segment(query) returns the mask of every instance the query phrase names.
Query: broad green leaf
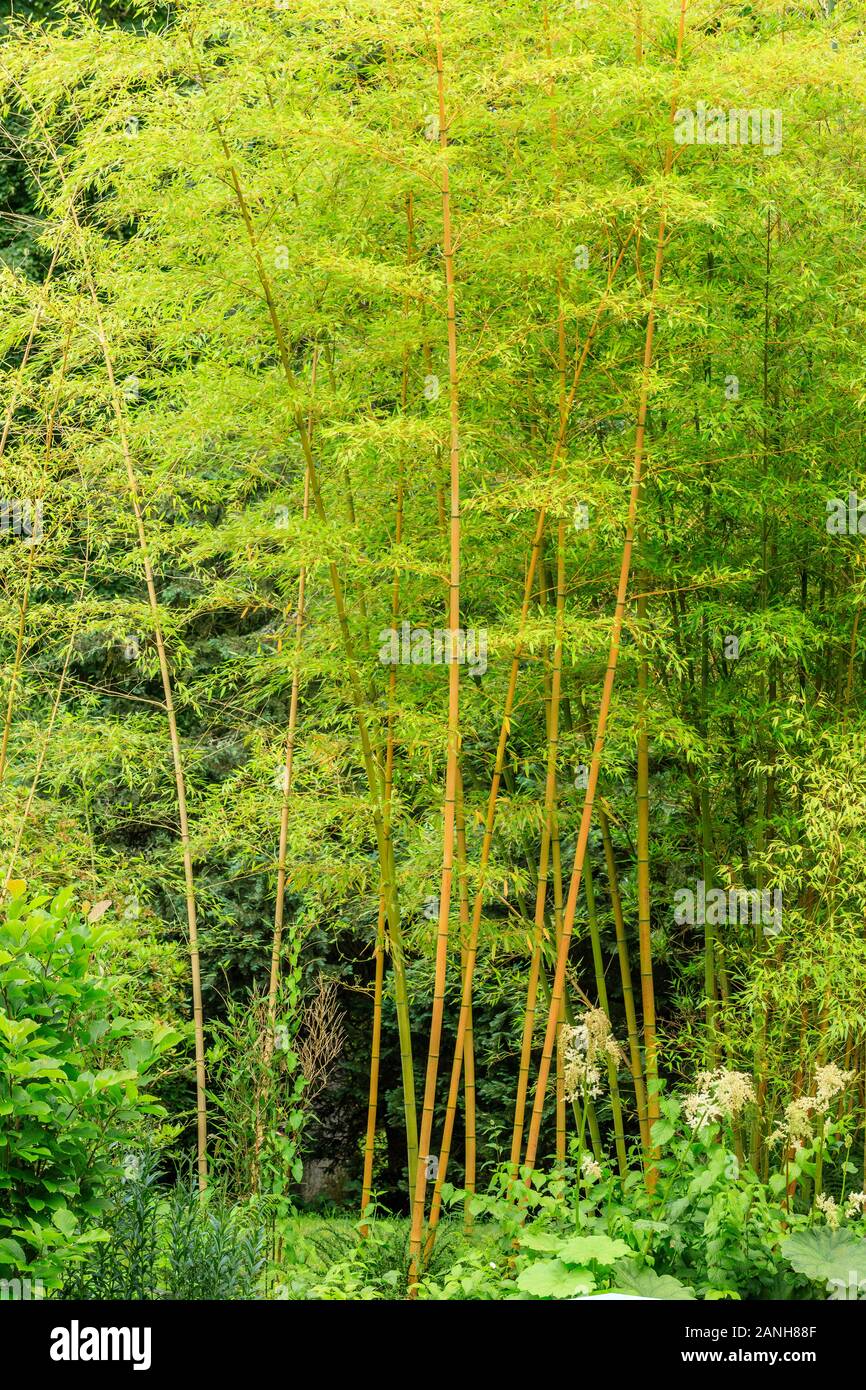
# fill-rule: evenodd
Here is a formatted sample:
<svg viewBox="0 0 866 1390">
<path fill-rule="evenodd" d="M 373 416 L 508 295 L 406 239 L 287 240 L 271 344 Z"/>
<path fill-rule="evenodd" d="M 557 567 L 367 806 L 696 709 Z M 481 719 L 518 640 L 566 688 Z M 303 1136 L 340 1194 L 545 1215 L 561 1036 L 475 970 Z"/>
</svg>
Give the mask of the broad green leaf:
<svg viewBox="0 0 866 1390">
<path fill-rule="evenodd" d="M 856 1237 L 847 1229 L 830 1230 L 826 1226 L 798 1232 L 781 1243 L 781 1255 L 799 1273 L 814 1281 L 847 1283 L 852 1280 L 857 1285 L 866 1280 L 866 1240 Z"/>
<path fill-rule="evenodd" d="M 516 1280 L 517 1285 L 523 1292 L 539 1298 L 549 1298 L 566 1299 L 590 1292 L 595 1286 L 594 1277 L 589 1270 L 569 1268 L 558 1259 L 552 1259 L 534 1263 L 521 1271 Z"/>
<path fill-rule="evenodd" d="M 0 1265 L 12 1265 L 17 1268 L 23 1268 L 27 1262 L 24 1248 L 15 1240 L 10 1237 L 0 1239 Z"/>
<path fill-rule="evenodd" d="M 592 1261 L 606 1266 L 613 1265 L 616 1260 L 631 1253 L 629 1246 L 621 1239 L 613 1239 L 604 1234 L 590 1234 L 572 1238 L 559 1248 L 558 1255 L 561 1260 L 571 1265 L 582 1265 Z"/>
<path fill-rule="evenodd" d="M 72 1236 L 75 1232 L 79 1223 L 73 1213 L 66 1208 L 59 1208 L 52 1213 L 52 1223 L 66 1236 Z"/>
<path fill-rule="evenodd" d="M 650 1267 L 639 1268 L 636 1262 L 623 1260 L 617 1263 L 614 1270 L 615 1286 L 616 1291 L 627 1293 L 646 1298 L 668 1301 L 683 1300 L 695 1300 L 695 1295 L 692 1290 L 670 1275 L 660 1275 Z"/>
<path fill-rule="evenodd" d="M 675 1132 L 674 1124 L 669 1120 L 665 1118 L 661 1118 L 653 1124 L 651 1132 L 651 1138 L 654 1145 L 661 1147 L 665 1145 L 673 1136 Z"/>
<path fill-rule="evenodd" d="M 560 1252 L 563 1245 L 563 1237 L 555 1235 L 548 1231 L 535 1231 L 528 1229 L 521 1233 L 519 1238 L 521 1247 L 542 1252 Z"/>
</svg>

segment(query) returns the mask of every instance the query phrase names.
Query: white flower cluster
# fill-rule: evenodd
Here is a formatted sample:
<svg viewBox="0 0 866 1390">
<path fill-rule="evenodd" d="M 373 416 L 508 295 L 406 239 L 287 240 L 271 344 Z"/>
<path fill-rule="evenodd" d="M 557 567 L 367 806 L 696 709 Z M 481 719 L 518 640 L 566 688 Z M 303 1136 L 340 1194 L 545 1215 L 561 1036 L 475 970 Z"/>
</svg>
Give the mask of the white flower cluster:
<svg viewBox="0 0 866 1390">
<path fill-rule="evenodd" d="M 842 1071 L 834 1062 L 817 1068 L 815 1076 L 815 1094 L 802 1096 L 791 1102 L 786 1107 L 784 1120 L 769 1138 L 771 1143 L 782 1140 L 794 1148 L 799 1148 L 813 1137 L 813 1118 L 826 1116 L 831 1103 L 850 1083 L 856 1074 L 852 1071 Z"/>
<path fill-rule="evenodd" d="M 602 1175 L 601 1167 L 591 1154 L 586 1153 L 582 1156 L 580 1168 L 582 1177 L 588 1181 L 597 1181 L 601 1179 Z"/>
<path fill-rule="evenodd" d="M 831 1195 L 823 1193 L 817 1195 L 815 1202 L 816 1207 L 825 1217 L 828 1227 L 832 1230 L 838 1229 L 839 1223 L 839 1215 L 836 1201 Z"/>
<path fill-rule="evenodd" d="M 692 1130 L 697 1130 L 727 1118 L 735 1118 L 745 1107 L 756 1099 L 752 1080 L 748 1074 L 721 1068 L 711 1072 L 700 1072 L 697 1078 L 695 1091 L 686 1096 L 684 1103 L 684 1112 L 686 1120 Z"/>
<path fill-rule="evenodd" d="M 601 1093 L 603 1063 L 605 1068 L 610 1057 L 617 1066 L 622 1062 L 622 1050 L 612 1035 L 610 1021 L 602 1009 L 586 1008 L 579 1023 L 574 1026 L 563 1025 L 561 1032 L 565 1066 L 565 1088 L 568 1099 L 573 1100 L 577 1097 L 595 1097 Z"/>
<path fill-rule="evenodd" d="M 866 1215 L 866 1191 L 859 1192 L 850 1194 L 846 1208 L 846 1215 L 849 1219 L 858 1216 Z"/>
<path fill-rule="evenodd" d="M 820 1114 L 826 1114 L 831 1100 L 843 1092 L 855 1077 L 855 1071 L 842 1071 L 836 1064 L 831 1063 L 817 1069 L 815 1079 L 815 1110 Z"/>
</svg>

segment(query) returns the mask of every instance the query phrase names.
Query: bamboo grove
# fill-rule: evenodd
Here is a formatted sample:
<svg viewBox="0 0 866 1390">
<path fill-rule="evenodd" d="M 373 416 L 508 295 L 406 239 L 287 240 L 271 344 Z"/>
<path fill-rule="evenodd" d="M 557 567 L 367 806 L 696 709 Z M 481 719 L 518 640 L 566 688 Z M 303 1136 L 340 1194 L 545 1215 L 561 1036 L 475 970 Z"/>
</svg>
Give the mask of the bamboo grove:
<svg viewBox="0 0 866 1390">
<path fill-rule="evenodd" d="M 350 1007 L 352 1176 L 362 1216 L 378 1193 L 410 1218 L 411 1281 L 419 1279 L 452 1187 L 480 1192 L 500 1164 L 516 1179 L 565 1161 L 571 1138 L 653 1193 L 662 1164 L 665 1095 L 725 1068 L 749 1076 L 756 1104 L 736 1132 L 738 1159 L 766 1178 L 776 1126 L 831 1062 L 854 1077 L 837 1104 L 863 1172 L 866 962 L 863 492 L 866 14 L 861 3 L 712 5 L 706 0 L 520 0 L 378 1 L 180 0 L 170 6 L 130 5 L 120 26 L 69 2 L 44 23 L 12 19 L 0 39 L 3 152 L 32 198 L 32 214 L 9 222 L 0 269 L 3 498 L 39 500 L 40 535 L 3 534 L 0 801 L 5 894 L 19 881 L 53 892 L 69 883 L 120 921 L 132 1009 L 180 1024 L 185 1040 L 165 1076 L 180 1145 L 195 1145 L 199 1187 L 232 1161 L 231 1123 L 245 1128 L 238 1192 L 262 1188 L 280 1027 L 293 1029 L 315 971 L 339 975 Z M 227 1012 L 252 1019 L 248 1103 L 230 1111 L 216 1039 Z M 601 1014 L 612 1037 L 601 1084 L 574 1095 L 566 1040 Z"/>
</svg>

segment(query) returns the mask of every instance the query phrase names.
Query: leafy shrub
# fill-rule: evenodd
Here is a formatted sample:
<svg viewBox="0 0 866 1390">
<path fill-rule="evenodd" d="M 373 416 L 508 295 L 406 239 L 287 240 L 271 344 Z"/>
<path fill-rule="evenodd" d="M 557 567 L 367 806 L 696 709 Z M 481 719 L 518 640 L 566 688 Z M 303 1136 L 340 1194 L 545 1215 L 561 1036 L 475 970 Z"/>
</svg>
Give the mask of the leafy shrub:
<svg viewBox="0 0 866 1390">
<path fill-rule="evenodd" d="M 425 1300 L 568 1299 L 610 1291 L 660 1300 L 859 1298 L 866 1287 L 866 1239 L 862 1238 L 866 1192 L 845 1192 L 845 1182 L 857 1170 L 845 1157 L 851 1146 L 850 1118 L 831 1113 L 851 1075 L 826 1065 L 816 1072 L 816 1094 L 792 1100 L 771 1143 L 776 1169 L 762 1178 L 741 1156 L 742 1135 L 754 1099 L 748 1077 L 730 1072 L 701 1073 L 694 1092 L 659 1096 L 661 1116 L 653 1128 L 655 1179 L 648 1184 L 636 1150 L 633 1167 L 623 1176 L 609 1160 L 585 1151 L 579 1137 L 572 1139 L 570 1160 L 550 1173 L 501 1168 L 487 1192 L 471 1197 L 472 1232 L 455 1238 L 450 1222 L 439 1233 L 415 1295 Z M 337 1300 L 405 1297 L 409 1267 L 405 1224 L 378 1220 L 365 1241 L 306 1240 L 325 1256 L 323 1267 L 296 1245 L 284 1296 Z M 446 1182 L 441 1190 L 446 1210 L 463 1203 L 467 1195 Z M 822 1187 L 827 1166 L 832 1166 L 836 1197 Z"/>
<path fill-rule="evenodd" d="M 263 1047 L 268 1028 L 268 993 L 258 990 L 242 1003 L 227 998 L 225 1019 L 212 1021 L 207 1070 L 210 1078 L 212 1167 L 234 1200 L 242 1200 L 257 1191 L 277 1200 L 285 1212 L 290 1206 L 289 1189 L 301 1179 L 303 1168 L 299 1147 L 306 1114 L 304 1099 L 306 1083 L 298 1052 L 297 1035 L 301 1011 L 298 971 L 293 965 L 280 980 L 270 1056 Z"/>
<path fill-rule="evenodd" d="M 491 1276 L 476 1262 L 475 1276 L 441 1281 L 427 1277 L 420 1291 L 422 1297 L 567 1298 L 610 1290 L 659 1299 L 767 1298 L 855 1297 L 866 1284 L 866 1240 L 840 1224 L 845 1218 L 860 1228 L 866 1199 L 860 1192 L 838 1201 L 820 1190 L 825 1160 L 831 1155 L 845 1174 L 854 1166 L 842 1161 L 846 1148 L 848 1119 L 832 1120 L 812 1096 L 811 1120 L 793 1147 L 783 1126 L 779 1133 L 778 1166 L 764 1181 L 738 1154 L 738 1118 L 695 1104 L 707 1098 L 700 1089 L 693 1095 L 660 1097 L 661 1116 L 652 1133 L 658 1148 L 654 1185 L 648 1185 L 637 1166 L 623 1178 L 606 1160 L 598 1161 L 572 1140 L 572 1162 L 550 1174 L 524 1172 L 517 1179 L 504 1168 L 486 1195 L 472 1197 L 472 1211 L 495 1235 L 499 1245 L 488 1267 L 498 1271 L 499 1291 L 490 1292 Z M 462 1201 L 465 1195 L 445 1184 L 442 1192 L 447 1206 Z"/>
<path fill-rule="evenodd" d="M 244 1300 L 258 1297 L 266 1265 L 266 1211 L 261 1203 L 228 1205 L 214 1186 L 201 1195 L 192 1176 L 167 1189 L 160 1186 L 160 1170 L 154 1157 L 129 1154 L 122 1181 L 115 1188 L 108 1209 L 100 1221 L 101 1241 L 68 1276 L 61 1293 L 68 1298 L 110 1300 Z"/>
<path fill-rule="evenodd" d="M 141 1127 L 143 1117 L 163 1112 L 141 1088 L 161 1056 L 179 1039 L 180 1033 L 154 1023 L 115 1016 L 116 981 L 104 963 L 116 936 L 110 928 L 85 922 L 73 906 L 71 888 L 54 897 L 13 895 L 4 908 L 0 936 L 0 1277 L 24 1274 L 42 1279 L 49 1288 L 58 1282 L 64 1262 L 82 1256 L 99 1236 L 97 1221 L 103 1209 L 105 1189 L 117 1172 L 117 1144 Z"/>
<path fill-rule="evenodd" d="M 361 1235 L 362 1224 L 338 1223 L 316 1218 L 314 1232 L 296 1233 L 286 1252 L 285 1263 L 288 1267 L 282 1282 L 277 1285 L 276 1296 L 287 1299 L 309 1299 L 331 1301 L 366 1301 L 401 1298 L 406 1294 L 410 1267 L 409 1232 L 407 1222 L 385 1218 L 367 1221 L 367 1235 Z M 453 1224 L 444 1221 L 428 1264 L 428 1274 L 445 1276 L 466 1250 L 465 1242 Z"/>
</svg>

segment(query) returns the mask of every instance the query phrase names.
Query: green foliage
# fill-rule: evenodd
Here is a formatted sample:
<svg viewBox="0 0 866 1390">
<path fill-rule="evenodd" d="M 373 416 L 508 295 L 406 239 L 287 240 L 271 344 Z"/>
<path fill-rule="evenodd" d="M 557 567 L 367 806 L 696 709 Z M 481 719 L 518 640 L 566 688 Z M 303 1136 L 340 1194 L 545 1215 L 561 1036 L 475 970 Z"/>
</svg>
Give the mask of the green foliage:
<svg viewBox="0 0 866 1390">
<path fill-rule="evenodd" d="M 123 1012 L 141 1029 L 186 1018 L 182 871 L 154 621 L 146 601 L 115 407 L 137 471 L 186 769 L 200 919 L 215 1163 L 232 1197 L 250 1191 L 261 1119 L 263 1188 L 285 1203 L 298 1177 L 302 1137 L 358 1171 L 366 1111 L 372 967 L 381 873 L 343 646 L 348 635 L 380 764 L 389 722 L 395 730 L 393 842 L 411 1010 L 422 1049 L 431 995 L 447 700 L 441 665 L 401 664 L 392 710 L 380 650 L 398 579 L 402 619 L 432 628 L 443 625 L 446 541 L 439 515 L 449 428 L 445 383 L 447 326 L 442 281 L 441 149 L 432 138 L 432 11 L 425 3 L 208 0 L 104 6 L 26 5 L 2 33 L 0 382 L 12 409 L 2 462 L 6 494 L 44 499 L 46 531 L 38 546 L 0 543 L 0 710 L 10 710 L 8 765 L 0 787 L 0 839 L 19 873 L 54 890 L 74 880 L 122 914 Z M 828 1056 L 864 1064 L 866 829 L 862 535 L 827 531 L 827 501 L 863 489 L 864 4 L 689 6 L 683 69 L 674 77 L 671 5 L 647 0 L 641 66 L 618 4 L 455 0 L 445 16 L 449 156 L 455 220 L 463 515 L 461 622 L 489 635 L 487 671 L 461 674 L 461 746 L 471 896 L 478 888 L 481 832 L 537 507 L 549 514 L 526 631 L 482 915 L 474 1005 L 480 1186 L 493 1179 L 489 1221 L 511 1223 L 496 1173 L 508 1153 L 539 849 L 553 615 L 553 527 L 564 520 L 567 583 L 557 813 L 563 865 L 573 863 L 582 796 L 573 774 L 587 760 L 605 675 L 647 320 L 651 247 L 662 208 L 667 216 L 633 589 L 648 596 L 642 625 L 630 603 L 597 803 L 608 808 L 627 948 L 637 956 L 635 755 L 639 651 L 649 663 L 651 941 L 664 1073 L 673 1085 L 722 1060 L 759 1081 L 760 1105 L 736 1136 L 690 1136 L 668 1103 L 652 1137 L 663 1150 L 655 1199 L 645 1195 L 637 1153 L 630 1179 L 571 1180 L 521 1256 L 528 1280 L 535 1254 L 609 1282 L 620 1263 L 569 1266 L 556 1242 L 593 1236 L 625 1242 L 649 1271 L 699 1290 L 757 1296 L 792 1279 L 778 1252 L 782 1226 L 818 1217 L 817 1203 L 863 1151 L 857 1087 L 841 1100 L 844 1118 L 787 1155 L 769 1136 Z M 287 838 L 290 997 L 279 1013 L 291 1041 L 266 1077 L 259 1071 L 283 794 L 280 773 L 295 669 L 301 708 Z M 659 175 L 671 97 L 689 107 L 709 97 L 726 107 L 778 111 L 785 137 L 773 156 L 758 145 L 678 147 L 670 179 Z M 294 1044 L 302 1003 L 320 969 L 340 980 L 347 1003 L 347 1048 L 327 1092 L 308 1108 Z M 397 1211 L 407 1187 L 391 953 L 384 1000 L 377 1189 Z M 719 886 L 780 891 L 785 911 L 774 937 L 740 919 L 720 924 L 715 942 L 673 912 L 676 891 L 702 877 Z M 616 966 L 614 892 L 598 826 L 588 844 L 614 1034 L 624 1038 L 624 990 Z M 568 984 L 597 996 L 588 907 L 578 902 Z M 429 1297 L 463 1287 L 484 1298 L 499 1282 L 470 1245 Z M 153 1084 L 179 1126 L 190 1121 L 189 1046 L 185 1079 L 166 1068 Z M 297 412 L 311 429 L 325 517 L 307 509 Z M 450 1055 L 461 975 L 454 902 L 443 1057 Z M 588 346 L 574 409 L 561 423 L 562 381 Z M 544 902 L 544 982 L 556 940 L 552 882 Z M 293 636 L 300 570 L 307 580 L 303 649 L 296 658 Z M 601 1150 L 611 1141 L 611 1099 L 595 1098 Z M 333 603 L 332 563 L 348 598 L 345 624 Z M 404 538 L 395 543 L 397 480 L 404 481 Z M 121 401 L 99 348 L 100 307 Z M 552 1099 L 543 1116 L 541 1152 L 553 1149 Z M 627 1133 L 637 1133 L 636 1102 L 623 1084 Z M 561 1204 L 596 1229 L 566 1231 Z M 463 1185 L 460 1142 L 448 1172 Z M 562 423 L 561 467 L 549 470 Z M 286 382 L 275 322 L 292 369 Z"/>
<path fill-rule="evenodd" d="M 122 1182 L 113 1192 L 106 1210 L 100 1220 L 99 1242 L 65 1280 L 60 1295 L 65 1298 L 108 1300 L 231 1300 L 260 1298 L 266 1269 L 267 1213 L 262 1204 L 228 1205 L 212 1187 L 203 1201 L 193 1180 L 179 1181 L 167 1192 L 160 1184 L 159 1167 L 151 1156 L 128 1153 Z"/>
<path fill-rule="evenodd" d="M 292 1236 L 291 1225 L 287 1234 L 283 1270 L 274 1290 L 274 1297 L 293 1300 L 308 1299 L 327 1301 L 368 1301 L 405 1297 L 410 1264 L 407 1223 L 386 1218 L 372 1220 L 365 1235 L 358 1224 L 317 1218 Z M 428 1281 L 446 1273 L 453 1282 L 455 1266 L 462 1270 L 461 1261 L 474 1256 L 451 1223 L 445 1222 L 428 1268 Z"/>
<path fill-rule="evenodd" d="M 550 1173 L 501 1170 L 487 1193 L 471 1197 L 472 1231 L 455 1241 L 453 1226 L 445 1229 L 452 1243 L 445 1260 L 437 1241 L 437 1266 L 425 1268 L 416 1293 L 421 1299 L 566 1299 L 608 1291 L 661 1300 L 790 1299 L 859 1295 L 866 1243 L 859 1233 L 861 1201 L 841 1206 L 834 1199 L 822 1207 L 801 1190 L 792 1195 L 794 1165 L 783 1149 L 766 1182 L 736 1158 L 737 1137 L 745 1116 L 691 1125 L 683 1118 L 691 1098 L 665 1096 L 655 1188 L 649 1192 L 638 1170 L 623 1179 L 609 1161 L 590 1158 L 574 1140 L 569 1164 Z M 373 1224 L 370 1248 L 361 1241 L 350 1259 L 336 1259 L 312 1296 L 325 1298 L 390 1297 L 405 1285 L 396 1259 L 384 1283 L 364 1277 L 367 1258 L 400 1240 L 399 1227 Z M 836 1126 L 827 1124 L 798 1150 L 797 1172 L 814 1174 L 818 1150 Z M 312 1286 L 297 1274 L 298 1247 L 288 1247 L 288 1288 L 307 1290 Z M 467 1195 L 444 1183 L 443 1199 L 448 1210 L 462 1203 Z M 847 1213 L 850 1224 L 836 1229 Z"/>
<path fill-rule="evenodd" d="M 614 1268 L 614 1286 L 617 1291 L 643 1298 L 670 1301 L 692 1300 L 695 1296 L 686 1285 L 669 1275 L 660 1275 L 652 1268 L 648 1266 L 641 1268 L 633 1261 L 618 1261 Z"/>
<path fill-rule="evenodd" d="M 108 968 L 117 933 L 103 924 L 89 925 L 76 910 L 70 888 L 53 897 L 19 893 L 5 903 L 0 928 L 0 1273 L 26 1273 L 53 1285 L 66 1261 L 79 1257 L 97 1237 L 106 1186 L 118 1170 L 118 1145 L 140 1130 L 146 1118 L 164 1113 L 144 1087 L 151 1083 L 162 1058 L 181 1036 L 169 1027 L 118 1016 L 116 1001 L 118 982 Z"/>
<path fill-rule="evenodd" d="M 255 1189 L 273 1199 L 284 1214 L 293 1187 L 299 1182 L 304 1168 L 301 1156 L 304 1123 L 310 1113 L 303 1100 L 306 1084 L 297 1050 L 301 1016 L 298 968 L 283 975 L 278 993 L 270 1060 L 266 1064 L 264 1042 L 269 1030 L 267 995 L 259 992 L 241 1002 L 228 999 L 225 1018 L 213 1024 L 208 1060 L 213 1108 L 211 1113 L 213 1170 L 225 1189 L 237 1198 L 246 1196 Z"/>
<path fill-rule="evenodd" d="M 797 1232 L 782 1243 L 781 1252 L 784 1258 L 796 1271 L 812 1281 L 824 1284 L 847 1284 L 853 1278 L 855 1292 L 866 1278 L 866 1240 L 857 1237 L 848 1229 L 815 1228 Z"/>
</svg>

